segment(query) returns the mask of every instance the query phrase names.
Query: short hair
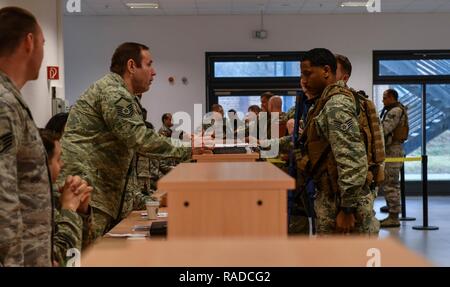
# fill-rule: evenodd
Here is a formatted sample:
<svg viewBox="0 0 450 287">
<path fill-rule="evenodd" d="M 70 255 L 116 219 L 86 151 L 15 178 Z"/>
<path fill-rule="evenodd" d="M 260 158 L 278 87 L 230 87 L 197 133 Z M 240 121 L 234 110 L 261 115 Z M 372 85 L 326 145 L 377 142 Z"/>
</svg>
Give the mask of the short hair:
<svg viewBox="0 0 450 287">
<path fill-rule="evenodd" d="M 68 119 L 69 114 L 67 113 L 59 113 L 55 115 L 48 121 L 48 122 L 45 127 L 46 130 L 48 130 L 52 131 L 57 134 L 61 136 L 64 132 L 65 127 Z"/>
<path fill-rule="evenodd" d="M 230 113 L 236 114 L 237 113 L 236 110 L 232 109 L 231 109 L 227 112 Z"/>
<path fill-rule="evenodd" d="M 211 109 L 212 109 L 213 112 L 218 112 L 219 114 L 222 110 L 223 112 L 223 107 L 219 104 L 213 104 Z"/>
<path fill-rule="evenodd" d="M 48 156 L 49 161 L 54 155 L 55 146 L 55 142 L 60 140 L 60 135 L 51 130 L 45 129 L 39 129 L 39 133 L 46 151 Z"/>
<path fill-rule="evenodd" d="M 345 56 L 338 54 L 334 55 L 336 56 L 337 63 L 341 65 L 344 72 L 350 76 L 351 76 L 352 72 L 352 65 L 348 58 Z"/>
<path fill-rule="evenodd" d="M 275 95 L 269 91 L 267 92 L 266 92 L 261 95 L 261 99 L 263 98 L 267 98 L 265 99 L 269 100 Z"/>
<path fill-rule="evenodd" d="M 36 19 L 34 15 L 28 11 L 24 9 L 17 7 L 7 7 L 0 9 L 0 56 L 10 56 L 19 46 L 21 41 L 30 33 L 36 33 L 38 24 Z"/>
<path fill-rule="evenodd" d="M 282 107 L 282 98 L 279 96 L 276 96 L 272 97 L 269 101 L 269 110 L 272 106 L 274 108 L 281 109 Z"/>
<path fill-rule="evenodd" d="M 257 105 L 251 105 L 250 107 L 249 105 L 248 112 L 254 112 L 255 114 L 259 114 L 261 110 L 261 108 Z"/>
<path fill-rule="evenodd" d="M 393 97 L 397 102 L 398 100 L 398 92 L 396 90 L 392 89 L 387 89 L 389 90 L 384 91 L 388 94 L 392 96 L 393 96 Z"/>
<path fill-rule="evenodd" d="M 134 61 L 139 69 L 141 67 L 142 57 L 141 52 L 150 50 L 148 47 L 142 44 L 130 42 L 128 42 L 120 45 L 115 51 L 112 58 L 111 62 L 110 71 L 119 75 L 122 76 L 125 74 L 127 63 L 130 59 Z"/>
<path fill-rule="evenodd" d="M 169 113 L 165 113 L 164 115 L 163 113 L 162 120 L 163 124 L 167 118 L 168 119 L 170 116 L 173 116 Z"/>
<path fill-rule="evenodd" d="M 333 74 L 336 74 L 337 66 L 337 61 L 335 56 L 330 50 L 323 48 L 315 48 L 305 53 L 302 58 L 302 61 L 308 61 L 310 62 L 312 66 L 319 67 L 323 67 L 328 66 L 330 67 Z"/>
</svg>

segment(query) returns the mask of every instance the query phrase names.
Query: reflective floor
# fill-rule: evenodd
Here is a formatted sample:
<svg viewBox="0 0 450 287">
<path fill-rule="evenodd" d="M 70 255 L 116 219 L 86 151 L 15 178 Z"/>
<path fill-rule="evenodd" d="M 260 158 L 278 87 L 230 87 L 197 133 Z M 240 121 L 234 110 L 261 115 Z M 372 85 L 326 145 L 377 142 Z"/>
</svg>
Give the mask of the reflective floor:
<svg viewBox="0 0 450 287">
<path fill-rule="evenodd" d="M 450 196 L 446 197 L 442 196 L 434 196 L 429 198 L 429 226 L 436 226 L 440 229 L 436 231 L 421 231 L 412 229 L 413 226 L 423 225 L 422 208 L 422 197 L 408 197 L 406 205 L 407 217 L 416 217 L 416 221 L 403 221 L 400 228 L 381 229 L 380 233 L 380 237 L 394 236 L 400 239 L 408 248 L 421 254 L 437 266 L 450 266 Z M 379 208 L 385 204 L 384 198 L 379 197 L 375 203 L 376 218 L 380 219 L 384 218 L 388 214 L 380 213 Z"/>
</svg>

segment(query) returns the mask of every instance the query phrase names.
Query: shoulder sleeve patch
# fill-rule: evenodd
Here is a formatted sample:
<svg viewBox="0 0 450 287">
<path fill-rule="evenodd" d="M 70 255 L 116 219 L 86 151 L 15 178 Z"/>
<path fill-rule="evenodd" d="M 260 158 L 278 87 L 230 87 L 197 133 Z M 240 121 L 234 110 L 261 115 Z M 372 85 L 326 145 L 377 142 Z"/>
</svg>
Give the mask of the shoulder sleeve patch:
<svg viewBox="0 0 450 287">
<path fill-rule="evenodd" d="M 115 108 L 117 112 L 118 116 L 122 117 L 123 118 L 130 118 L 134 116 L 135 112 L 135 110 L 132 102 L 129 101 L 124 98 L 120 98 L 119 100 L 115 102 Z"/>
<path fill-rule="evenodd" d="M 344 122 L 338 120 L 334 120 L 333 122 L 334 128 L 335 130 L 339 130 L 343 132 L 347 132 L 349 130 L 353 127 L 353 121 L 354 120 L 350 119 L 345 122 Z"/>
</svg>

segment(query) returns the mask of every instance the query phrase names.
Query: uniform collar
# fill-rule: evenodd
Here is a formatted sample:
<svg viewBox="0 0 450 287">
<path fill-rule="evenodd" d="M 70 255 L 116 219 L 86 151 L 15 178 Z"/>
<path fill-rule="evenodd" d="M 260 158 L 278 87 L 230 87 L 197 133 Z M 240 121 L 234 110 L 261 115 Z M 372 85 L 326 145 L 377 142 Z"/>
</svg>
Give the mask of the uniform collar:
<svg viewBox="0 0 450 287">
<path fill-rule="evenodd" d="M 127 86 L 123 78 L 119 74 L 112 72 L 111 71 L 110 76 L 111 78 L 119 83 L 122 87 L 126 89 L 130 94 L 131 95 L 135 97 L 135 95 L 134 95 L 129 91 Z"/>
<path fill-rule="evenodd" d="M 399 106 L 399 102 L 394 102 L 396 103 L 393 103 L 384 107 L 386 110 L 389 110 L 395 107 L 398 107 Z"/>
<path fill-rule="evenodd" d="M 345 81 L 341 80 L 338 81 L 334 84 L 342 87 L 346 87 L 347 89 L 347 85 L 346 85 Z"/>
</svg>

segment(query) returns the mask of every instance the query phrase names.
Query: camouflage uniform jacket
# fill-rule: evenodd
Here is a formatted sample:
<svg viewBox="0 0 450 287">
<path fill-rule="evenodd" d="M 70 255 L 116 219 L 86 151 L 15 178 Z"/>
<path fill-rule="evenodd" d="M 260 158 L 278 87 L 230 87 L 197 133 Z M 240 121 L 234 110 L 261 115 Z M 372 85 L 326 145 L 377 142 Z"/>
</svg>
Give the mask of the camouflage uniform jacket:
<svg viewBox="0 0 450 287">
<path fill-rule="evenodd" d="M 19 91 L 5 74 L 0 71 L 0 266 L 52 266 L 52 201 L 51 188 L 47 164 L 46 153 L 37 128 L 32 118 L 28 107 L 22 99 Z"/>
<path fill-rule="evenodd" d="M 394 143 L 392 139 L 392 135 L 395 129 L 399 126 L 401 118 L 403 114 L 403 112 L 401 108 L 397 106 L 393 106 L 395 107 L 386 107 L 384 108 L 381 116 L 382 120 L 383 131 L 385 138 L 385 142 L 386 148 L 387 148 L 392 145 L 402 145 L 399 143 Z"/>
<path fill-rule="evenodd" d="M 315 106 L 309 111 L 304 135 L 310 138 L 311 132 L 309 129 L 315 129 L 315 133 L 320 137 L 316 140 L 328 142 L 331 149 L 330 151 L 337 169 L 337 186 L 334 187 L 335 183 L 331 183 L 331 188 L 337 188 L 339 204 L 340 207 L 352 208 L 356 207 L 361 196 L 368 191 L 364 188 L 368 170 L 367 158 L 364 144 L 361 138 L 356 111 L 355 101 L 350 97 L 342 94 L 338 94 L 333 96 L 328 100 L 320 111 L 315 110 L 320 108 L 320 98 Z M 329 180 L 333 177 L 332 174 L 327 175 L 313 174 L 319 192 L 324 184 L 316 179 Z M 306 141 L 306 151 L 309 155 L 309 159 L 313 156 L 311 153 L 313 149 L 312 145 L 318 145 L 313 139 L 308 138 Z M 321 97 L 328 97 L 328 87 L 324 92 Z M 336 84 L 341 87 L 345 87 L 344 82 L 340 81 Z"/>
<path fill-rule="evenodd" d="M 295 105 L 289 109 L 286 113 L 286 118 L 287 120 L 294 119 L 295 117 L 296 106 Z"/>
<path fill-rule="evenodd" d="M 168 127 L 166 127 L 163 123 L 163 125 L 160 129 L 158 133 L 159 133 L 159 135 L 170 138 L 172 135 L 172 130 Z"/>
<path fill-rule="evenodd" d="M 70 112 L 64 135 L 62 139 L 63 159 L 65 164 L 62 174 L 62 178 L 70 174 L 77 174 L 87 180 L 94 189 L 91 202 L 92 207 L 99 209 L 114 218 L 119 218 L 125 198 L 126 182 L 130 174 L 132 161 L 135 151 L 144 154 L 168 154 L 185 160 L 190 157 L 190 149 L 176 147 L 171 144 L 171 140 L 160 136 L 152 130 L 147 129 L 134 95 L 130 94 L 124 81 L 118 74 L 110 73 L 93 84 L 80 98 Z"/>
</svg>

